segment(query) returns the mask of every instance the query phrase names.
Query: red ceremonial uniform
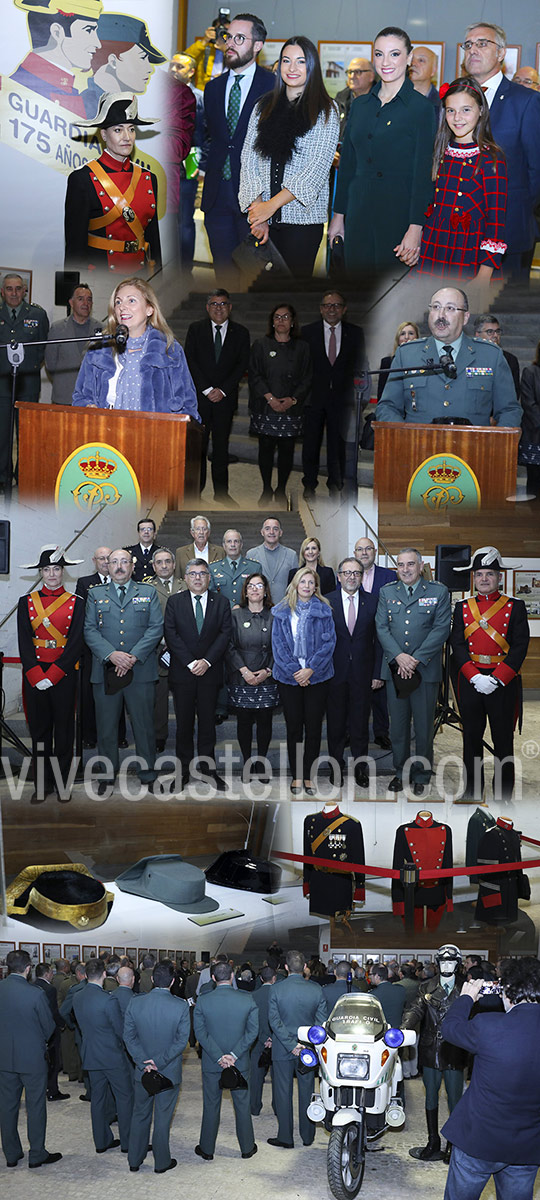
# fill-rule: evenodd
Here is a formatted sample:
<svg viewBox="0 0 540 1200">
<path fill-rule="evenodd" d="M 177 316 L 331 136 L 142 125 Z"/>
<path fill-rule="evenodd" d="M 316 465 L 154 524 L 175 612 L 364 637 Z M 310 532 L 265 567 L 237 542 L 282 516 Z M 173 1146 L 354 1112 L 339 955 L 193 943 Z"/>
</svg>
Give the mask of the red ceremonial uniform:
<svg viewBox="0 0 540 1200">
<path fill-rule="evenodd" d="M 461 146 L 449 145 L 440 164 L 435 186 L 434 199 L 426 211 L 418 267 L 419 272 L 441 275 L 445 273 L 473 278 L 482 264 L 497 269 L 501 267 L 502 257 L 506 250 L 505 229 L 507 190 L 507 171 L 504 159 L 498 158 L 493 162 L 490 152 L 480 151 L 477 145 Z"/>
<path fill-rule="evenodd" d="M 52 791 L 55 781 L 51 759 L 56 757 L 63 781 L 68 778 L 73 748 L 76 683 L 76 666 L 83 647 L 84 604 L 80 597 L 65 591 L 63 587 L 53 590 L 45 587 L 20 598 L 18 606 L 18 629 L 19 649 L 23 670 L 23 693 L 28 723 L 32 739 L 36 791 Z M 44 690 L 37 689 L 37 684 L 46 679 L 54 685 Z M 43 750 L 37 750 L 42 742 Z"/>
<path fill-rule="evenodd" d="M 408 862 L 425 869 L 451 868 L 453 864 L 452 832 L 449 826 L 435 821 L 431 814 L 424 817 L 418 813 L 414 821 L 398 827 L 396 833 L 392 868 L 399 870 Z M 453 912 L 452 892 L 453 888 L 452 876 L 440 880 L 434 879 L 420 880 L 415 890 L 414 902 L 415 914 L 415 929 L 423 926 L 423 907 L 428 907 L 428 928 L 436 928 L 444 911 Z M 404 886 L 400 880 L 392 879 L 393 913 L 404 917 Z"/>
<path fill-rule="evenodd" d="M 479 595 L 456 604 L 450 640 L 454 664 L 458 668 L 457 693 L 458 703 L 463 723 L 463 753 L 466 776 L 466 794 L 474 795 L 474 759 L 482 759 L 483 749 L 482 740 L 488 718 L 496 759 L 505 761 L 501 771 L 501 787 L 503 796 L 512 792 L 514 777 L 513 762 L 513 731 L 520 706 L 521 694 L 519 671 L 526 655 L 529 641 L 529 628 L 524 601 L 508 597 L 497 591 L 486 596 Z M 471 681 L 475 674 L 488 674 L 499 683 L 497 689 L 488 695 L 476 691 Z"/>
<path fill-rule="evenodd" d="M 97 160 L 71 173 L 68 178 L 65 208 L 65 266 L 89 270 L 100 266 L 127 276 L 141 270 L 147 261 L 157 268 L 161 267 L 161 253 L 157 211 L 157 181 L 155 175 L 126 159 L 122 162 L 105 151 Z"/>
</svg>

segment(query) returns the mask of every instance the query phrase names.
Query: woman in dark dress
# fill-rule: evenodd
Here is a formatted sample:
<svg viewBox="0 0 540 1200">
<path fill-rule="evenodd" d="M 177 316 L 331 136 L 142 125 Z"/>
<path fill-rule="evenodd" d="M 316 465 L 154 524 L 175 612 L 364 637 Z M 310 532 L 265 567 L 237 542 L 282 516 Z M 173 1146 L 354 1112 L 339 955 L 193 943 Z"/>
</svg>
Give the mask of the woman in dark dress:
<svg viewBox="0 0 540 1200">
<path fill-rule="evenodd" d="M 321 595 L 326 595 L 335 590 L 336 582 L 334 571 L 329 567 L 325 566 L 323 562 L 320 542 L 316 537 L 304 539 L 300 547 L 298 567 L 291 568 L 287 581 L 289 585 L 298 569 L 307 566 L 315 570 L 318 575 Z"/>
<path fill-rule="evenodd" d="M 334 206 L 334 215 L 328 229 L 330 246 L 336 237 L 344 237 L 345 266 L 350 274 L 372 274 L 386 272 L 396 266 L 396 258 L 408 266 L 414 266 L 418 259 L 424 214 L 432 196 L 431 165 L 436 123 L 433 105 L 415 90 L 406 72 L 413 53 L 408 33 L 398 28 L 387 27 L 378 34 L 374 44 L 374 65 L 380 81 L 365 95 L 357 97 L 352 105 L 342 146 Z"/>
<path fill-rule="evenodd" d="M 245 578 L 239 607 L 232 608 L 232 635 L 226 658 L 229 704 L 236 709 L 237 723 L 237 736 L 245 765 L 251 757 L 253 728 L 254 722 L 256 727 L 257 761 L 252 765 L 251 774 L 260 776 L 263 772 L 263 765 L 260 760 L 266 758 L 271 738 L 273 709 L 279 704 L 278 686 L 271 676 L 273 663 L 271 633 L 273 619 L 271 610 L 273 602 L 268 582 L 265 575 L 254 573 Z"/>
<path fill-rule="evenodd" d="M 311 357 L 308 344 L 299 337 L 299 328 L 294 307 L 290 303 L 275 304 L 269 316 L 266 336 L 255 341 L 251 348 L 248 376 L 249 384 L 249 407 L 251 415 L 251 430 L 257 433 L 259 438 L 259 453 L 258 460 L 263 486 L 259 507 L 266 507 L 274 495 L 278 502 L 286 503 L 286 487 L 293 464 L 296 437 L 303 432 L 303 408 L 310 391 L 312 374 Z M 277 449 L 278 486 L 274 494 L 272 488 L 272 470 Z"/>
</svg>

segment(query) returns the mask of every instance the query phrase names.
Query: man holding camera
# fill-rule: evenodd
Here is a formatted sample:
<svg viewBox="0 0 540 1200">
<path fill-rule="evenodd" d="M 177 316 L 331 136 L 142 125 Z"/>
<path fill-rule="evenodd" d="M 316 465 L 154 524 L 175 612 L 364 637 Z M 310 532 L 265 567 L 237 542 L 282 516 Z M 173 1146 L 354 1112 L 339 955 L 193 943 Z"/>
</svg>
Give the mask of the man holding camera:
<svg viewBox="0 0 540 1200">
<path fill-rule="evenodd" d="M 442 1026 L 442 1037 L 475 1055 L 471 1082 L 443 1128 L 443 1132 L 453 1145 L 444 1200 L 478 1200 L 490 1177 L 494 1176 L 498 1200 L 532 1200 L 535 1179 L 540 1163 L 540 963 L 535 957 L 507 960 L 501 974 L 502 994 L 505 1012 L 480 1014 L 469 1020 L 472 1006 L 485 985 L 483 979 L 464 983 L 459 997 L 446 1014 Z"/>
</svg>

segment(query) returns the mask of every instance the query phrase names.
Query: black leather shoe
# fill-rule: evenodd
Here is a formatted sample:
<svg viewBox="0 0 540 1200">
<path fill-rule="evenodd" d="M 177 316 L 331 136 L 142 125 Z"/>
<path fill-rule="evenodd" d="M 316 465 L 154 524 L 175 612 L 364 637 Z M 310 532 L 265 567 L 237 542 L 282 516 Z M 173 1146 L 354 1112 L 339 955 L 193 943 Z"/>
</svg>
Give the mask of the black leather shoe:
<svg viewBox="0 0 540 1200">
<path fill-rule="evenodd" d="M 424 784 L 419 781 L 413 782 L 412 789 L 413 795 L 417 797 L 426 797 L 429 793 L 429 784 Z"/>
<path fill-rule="evenodd" d="M 403 790 L 403 785 L 402 781 L 399 777 L 395 776 L 388 785 L 387 790 L 393 792 L 399 792 Z"/>
<path fill-rule="evenodd" d="M 79 1100 L 86 1102 L 91 1102 L 91 1097 L 85 1093 L 79 1096 Z"/>
<path fill-rule="evenodd" d="M 294 1143 L 287 1143 L 276 1138 L 268 1138 L 266 1143 L 275 1147 L 291 1149 L 294 1148 Z"/>
<path fill-rule="evenodd" d="M 62 1154 L 58 1152 L 54 1153 L 49 1153 L 45 1159 L 37 1163 L 29 1163 L 28 1165 L 30 1169 L 35 1169 L 44 1165 L 49 1165 L 57 1162 L 62 1159 Z"/>
<path fill-rule="evenodd" d="M 120 1139 L 116 1138 L 111 1141 L 108 1146 L 100 1149 L 96 1149 L 96 1153 L 100 1154 L 104 1153 L 113 1148 L 117 1148 L 120 1144 Z"/>
<path fill-rule="evenodd" d="M 9 1168 L 13 1168 L 17 1167 L 18 1163 L 24 1156 L 22 1153 L 16 1160 L 12 1161 L 7 1161 L 5 1165 Z"/>
<path fill-rule="evenodd" d="M 194 1151 L 198 1156 L 207 1161 L 212 1161 L 215 1155 L 205 1153 L 202 1149 L 200 1145 L 197 1145 Z"/>
<path fill-rule="evenodd" d="M 114 789 L 114 782 L 103 780 L 98 782 L 96 791 L 98 797 L 111 796 Z"/>
<path fill-rule="evenodd" d="M 166 741 L 161 739 L 156 742 L 156 749 L 157 753 L 163 753 L 165 749 Z"/>
<path fill-rule="evenodd" d="M 382 734 L 374 738 L 374 743 L 379 747 L 384 750 L 391 750 L 392 744 L 390 738 L 387 734 Z"/>
<path fill-rule="evenodd" d="M 50 1101 L 57 1101 L 71 1098 L 69 1093 L 61 1093 L 59 1090 L 57 1093 L 51 1094 L 47 1094 L 47 1099 Z"/>
<path fill-rule="evenodd" d="M 242 1153 L 242 1159 L 249 1159 L 253 1157 L 257 1153 L 258 1149 L 257 1143 L 253 1147 L 249 1152 Z"/>
<path fill-rule="evenodd" d="M 125 738 L 124 738 L 118 741 L 118 747 L 123 749 L 128 747 L 129 744 L 127 739 Z"/>
<path fill-rule="evenodd" d="M 368 788 L 370 781 L 369 773 L 365 770 L 357 769 L 355 772 L 355 781 L 358 787 L 363 788 Z"/>
<path fill-rule="evenodd" d="M 177 1165 L 177 1159 L 171 1159 L 167 1167 L 160 1169 L 154 1168 L 154 1173 L 160 1174 L 175 1168 Z"/>
<path fill-rule="evenodd" d="M 130 1166 L 130 1172 L 134 1173 L 139 1171 L 139 1167 L 137 1166 Z"/>
</svg>

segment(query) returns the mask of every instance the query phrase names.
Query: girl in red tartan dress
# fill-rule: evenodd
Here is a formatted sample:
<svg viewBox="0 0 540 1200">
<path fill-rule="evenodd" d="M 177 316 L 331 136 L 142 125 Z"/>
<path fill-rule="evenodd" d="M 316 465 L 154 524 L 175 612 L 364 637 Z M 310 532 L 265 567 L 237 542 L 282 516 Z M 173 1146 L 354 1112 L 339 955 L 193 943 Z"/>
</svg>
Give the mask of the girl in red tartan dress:
<svg viewBox="0 0 540 1200">
<path fill-rule="evenodd" d="M 506 248 L 504 238 L 507 189 L 507 171 L 503 152 L 492 139 L 489 118 L 489 108 L 481 88 L 472 77 L 465 77 L 450 84 L 444 95 L 439 128 L 435 142 L 433 176 L 435 180 L 434 199 L 426 211 L 418 267 L 419 272 L 438 275 L 447 274 L 489 283 L 493 270 L 499 270 Z"/>
</svg>

